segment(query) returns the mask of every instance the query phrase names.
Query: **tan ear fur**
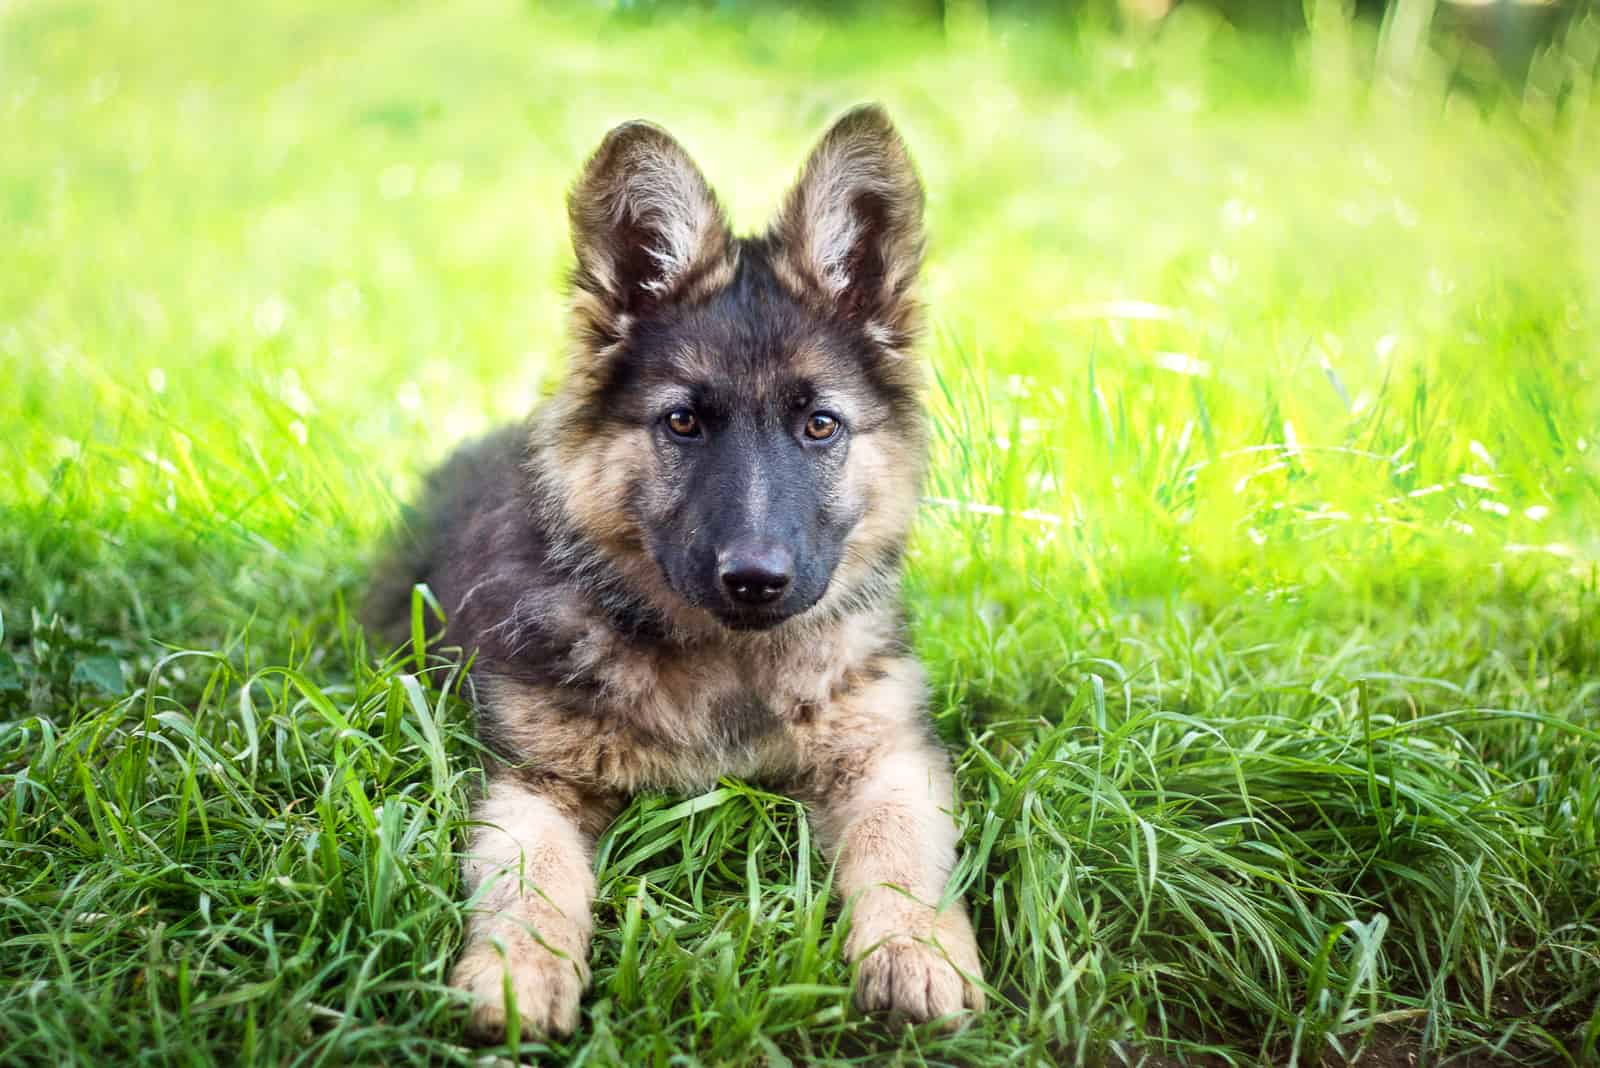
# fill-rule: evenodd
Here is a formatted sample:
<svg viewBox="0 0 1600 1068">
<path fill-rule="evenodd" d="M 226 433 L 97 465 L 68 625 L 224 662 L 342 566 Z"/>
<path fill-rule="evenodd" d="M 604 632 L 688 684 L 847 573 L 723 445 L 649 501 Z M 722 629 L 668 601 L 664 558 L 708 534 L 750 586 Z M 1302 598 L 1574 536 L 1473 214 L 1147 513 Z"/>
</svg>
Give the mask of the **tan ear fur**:
<svg viewBox="0 0 1600 1068">
<path fill-rule="evenodd" d="M 780 277 L 792 291 L 860 324 L 876 341 L 898 348 L 913 336 L 920 320 L 920 308 L 911 292 L 922 262 L 924 191 L 905 145 L 881 106 L 865 105 L 848 112 L 835 123 L 814 148 L 769 232 Z"/>
<path fill-rule="evenodd" d="M 663 129 L 645 121 L 632 121 L 613 128 L 587 162 L 568 199 L 569 217 L 577 264 L 573 279 L 579 330 L 603 346 L 622 334 L 628 320 L 671 302 L 695 299 L 730 280 L 736 248 L 722 209 L 704 176 L 683 147 Z"/>
</svg>

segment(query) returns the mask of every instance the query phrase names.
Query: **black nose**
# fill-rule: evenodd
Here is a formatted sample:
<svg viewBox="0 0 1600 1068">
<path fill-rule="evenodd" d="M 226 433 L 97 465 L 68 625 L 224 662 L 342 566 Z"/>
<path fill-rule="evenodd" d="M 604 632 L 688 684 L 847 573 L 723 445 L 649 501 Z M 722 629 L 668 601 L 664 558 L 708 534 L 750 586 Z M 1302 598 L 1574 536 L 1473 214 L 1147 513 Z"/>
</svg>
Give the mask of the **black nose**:
<svg viewBox="0 0 1600 1068">
<path fill-rule="evenodd" d="M 750 549 L 737 549 L 722 554 L 718 576 L 731 600 L 744 605 L 765 605 L 778 600 L 788 588 L 793 578 L 793 559 L 788 550 L 778 546 L 768 546 Z"/>
</svg>

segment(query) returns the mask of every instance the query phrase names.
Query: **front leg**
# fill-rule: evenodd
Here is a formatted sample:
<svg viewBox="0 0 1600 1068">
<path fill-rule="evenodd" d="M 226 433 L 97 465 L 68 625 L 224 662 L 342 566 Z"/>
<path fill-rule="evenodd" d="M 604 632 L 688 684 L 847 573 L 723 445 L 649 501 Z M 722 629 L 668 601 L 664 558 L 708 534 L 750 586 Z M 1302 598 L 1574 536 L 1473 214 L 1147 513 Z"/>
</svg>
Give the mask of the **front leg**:
<svg viewBox="0 0 1600 1068">
<path fill-rule="evenodd" d="M 960 899 L 938 907 L 956 858 L 957 830 L 951 814 L 953 783 L 948 761 L 922 723 L 920 670 L 902 661 L 903 665 L 830 710 L 822 723 L 817 754 L 826 762 L 812 812 L 819 839 L 835 860 L 835 888 L 854 908 L 845 950 L 858 965 L 857 1005 L 865 1011 L 889 1011 L 920 1022 L 942 1017 L 959 1026 L 963 1010 L 982 1011 L 981 966 L 971 924 Z"/>
<path fill-rule="evenodd" d="M 477 826 L 462 864 L 466 891 L 478 899 L 469 921 L 464 949 L 453 971 L 451 984 L 473 995 L 469 1029 L 480 1039 L 499 1040 L 507 1026 L 507 986 L 525 1030 L 542 1035 L 570 1034 L 578 1022 L 580 998 L 590 979 L 588 961 L 595 883 L 591 850 L 597 829 L 609 816 L 601 803 L 562 783 L 529 784 L 508 771 L 494 773 L 486 794 L 473 809 Z"/>
</svg>

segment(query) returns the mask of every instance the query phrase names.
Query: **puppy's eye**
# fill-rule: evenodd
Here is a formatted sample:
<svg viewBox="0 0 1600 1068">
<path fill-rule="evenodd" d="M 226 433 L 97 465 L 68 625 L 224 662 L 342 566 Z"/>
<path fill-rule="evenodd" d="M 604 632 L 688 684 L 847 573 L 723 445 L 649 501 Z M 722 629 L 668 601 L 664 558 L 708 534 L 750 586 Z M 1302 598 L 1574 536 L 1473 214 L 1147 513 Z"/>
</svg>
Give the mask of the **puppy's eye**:
<svg viewBox="0 0 1600 1068">
<path fill-rule="evenodd" d="M 826 440 L 832 437 L 837 433 L 840 424 L 836 417 L 826 412 L 814 412 L 807 419 L 804 432 L 808 438 L 818 441 Z"/>
<path fill-rule="evenodd" d="M 685 408 L 679 408 L 669 412 L 666 417 L 666 423 L 670 431 L 679 437 L 690 438 L 700 436 L 700 425 L 694 412 Z"/>
</svg>

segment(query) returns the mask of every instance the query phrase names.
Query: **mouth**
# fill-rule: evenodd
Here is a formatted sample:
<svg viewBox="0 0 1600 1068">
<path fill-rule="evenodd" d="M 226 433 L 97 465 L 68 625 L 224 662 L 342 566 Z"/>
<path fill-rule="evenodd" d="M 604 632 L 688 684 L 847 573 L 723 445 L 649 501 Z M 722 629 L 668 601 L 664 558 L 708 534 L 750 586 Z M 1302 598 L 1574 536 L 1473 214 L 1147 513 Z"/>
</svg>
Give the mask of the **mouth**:
<svg viewBox="0 0 1600 1068">
<path fill-rule="evenodd" d="M 738 632 L 756 632 L 772 630 L 787 622 L 810 612 L 823 600 L 826 592 L 825 588 L 808 597 L 787 598 L 770 606 L 734 606 L 725 602 L 707 609 L 725 629 Z"/>
<path fill-rule="evenodd" d="M 713 611 L 714 615 L 725 628 L 735 631 L 755 632 L 769 630 L 774 628 L 791 618 L 797 613 L 781 610 L 736 610 L 720 608 Z"/>
<path fill-rule="evenodd" d="M 772 630 L 809 608 L 811 604 L 789 605 L 779 602 L 763 606 L 742 606 L 691 587 L 692 593 L 674 581 L 671 572 L 663 569 L 669 586 L 683 601 L 709 615 L 726 630 L 737 632 L 758 632 Z"/>
</svg>

